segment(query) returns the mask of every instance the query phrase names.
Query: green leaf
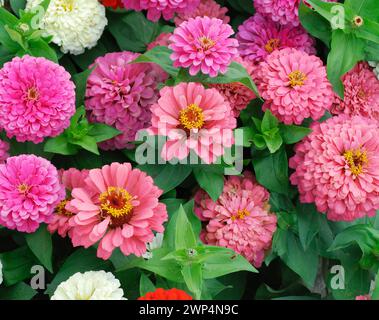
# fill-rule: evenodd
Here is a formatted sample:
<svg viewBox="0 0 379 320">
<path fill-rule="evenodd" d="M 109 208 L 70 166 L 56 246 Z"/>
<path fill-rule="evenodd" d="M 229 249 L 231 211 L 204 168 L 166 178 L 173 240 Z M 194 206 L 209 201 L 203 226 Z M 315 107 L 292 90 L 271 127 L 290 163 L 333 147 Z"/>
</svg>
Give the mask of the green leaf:
<svg viewBox="0 0 379 320">
<path fill-rule="evenodd" d="M 10 4 L 13 11 L 17 16 L 18 14 L 20 9 L 24 9 L 26 4 L 26 0 L 10 0 Z"/>
<path fill-rule="evenodd" d="M 331 50 L 328 56 L 327 66 L 328 76 L 329 80 L 333 86 L 335 92 L 343 99 L 344 97 L 344 89 L 341 77 L 355 66 L 358 61 L 363 60 L 365 55 L 364 52 L 365 42 L 361 39 L 357 38 L 353 33 L 345 33 L 341 30 L 334 30 L 332 35 Z"/>
<path fill-rule="evenodd" d="M 26 235 L 25 238 L 28 246 L 33 253 L 42 264 L 44 266 L 53 274 L 52 255 L 53 250 L 52 245 L 52 238 L 51 234 L 47 231 L 46 225 L 42 225 L 36 232 Z"/>
<path fill-rule="evenodd" d="M 0 287 L 0 300 L 30 300 L 38 293 L 28 285 L 23 282 L 19 282 L 19 283 L 7 288 Z"/>
<path fill-rule="evenodd" d="M 335 15 L 332 11 L 332 8 L 336 6 L 336 4 L 334 3 L 330 3 L 324 2 L 321 0 L 307 0 L 307 1 L 315 10 L 317 12 L 323 17 L 330 22 L 332 22 L 333 17 L 335 17 Z"/>
<path fill-rule="evenodd" d="M 193 170 L 195 177 L 201 188 L 207 192 L 212 199 L 212 200 L 216 201 L 222 193 L 224 185 L 224 169 L 216 166 L 207 166 L 195 167 Z"/>
<path fill-rule="evenodd" d="M 283 143 L 282 137 L 278 133 L 271 136 L 263 135 L 263 138 L 269 150 L 272 154 L 279 150 Z"/>
<path fill-rule="evenodd" d="M 376 274 L 375 285 L 374 290 L 372 294 L 372 299 L 375 300 L 379 300 L 379 271 L 377 275 Z"/>
<path fill-rule="evenodd" d="M 89 136 L 85 136 L 78 140 L 71 140 L 70 143 L 73 144 L 80 146 L 84 149 L 97 155 L 99 155 L 100 154 L 98 148 L 97 143 L 94 137 Z"/>
<path fill-rule="evenodd" d="M 277 127 L 279 122 L 277 118 L 272 114 L 270 110 L 266 110 L 264 116 L 262 120 L 261 127 L 261 132 L 265 133 L 266 132 L 270 131 L 272 129 Z"/>
<path fill-rule="evenodd" d="M 349 6 L 354 10 L 356 14 L 361 16 L 364 18 L 368 18 L 374 20 L 379 21 L 379 8 L 377 0 L 345 0 L 345 5 Z"/>
<path fill-rule="evenodd" d="M 153 292 L 156 290 L 155 286 L 149 278 L 143 273 L 141 273 L 140 284 L 140 296 L 144 296 L 145 295 L 149 292 Z"/>
<path fill-rule="evenodd" d="M 44 147 L 44 151 L 47 152 L 55 153 L 65 155 L 73 155 L 77 153 L 78 151 L 78 147 L 69 143 L 68 140 L 67 136 L 64 134 L 60 135 L 60 136 L 47 140 Z"/>
<path fill-rule="evenodd" d="M 292 144 L 296 143 L 300 141 L 305 137 L 312 132 L 312 130 L 308 128 L 299 126 L 291 125 L 285 125 L 281 124 L 280 127 L 280 133 L 283 139 L 286 144 Z"/>
<path fill-rule="evenodd" d="M 301 204 L 299 203 L 297 207 L 297 212 L 299 235 L 300 241 L 304 250 L 308 250 L 309 247 L 315 236 L 316 236 L 320 229 L 321 224 L 320 223 L 320 214 L 317 210 L 313 204 Z"/>
<path fill-rule="evenodd" d="M 253 154 L 253 164 L 256 176 L 258 182 L 271 191 L 274 191 L 281 194 L 287 194 L 289 186 L 288 185 L 288 164 L 287 155 L 285 150 L 282 146 L 276 153 L 272 154 L 268 151 L 257 152 Z"/>
<path fill-rule="evenodd" d="M 374 42 L 378 44 L 379 44 L 379 23 L 365 18 L 362 26 L 355 29 L 355 35 L 359 38 Z"/>
<path fill-rule="evenodd" d="M 43 39 L 38 39 L 36 40 L 32 40 L 28 41 L 29 45 L 27 51 L 30 55 L 37 57 L 43 57 L 52 61 L 56 63 L 58 63 L 58 58 L 55 50 L 50 47 Z"/>
<path fill-rule="evenodd" d="M 84 105 L 85 94 L 86 90 L 87 82 L 88 78 L 94 69 L 96 67 L 91 67 L 93 68 L 84 71 L 73 76 L 73 80 L 76 86 L 76 105 L 79 106 Z"/>
<path fill-rule="evenodd" d="M 89 135 L 97 141 L 98 143 L 112 138 L 120 134 L 121 132 L 115 128 L 111 126 L 105 125 L 107 124 L 98 123 L 94 123 L 91 128 L 89 132 Z"/>
<path fill-rule="evenodd" d="M 176 218 L 175 241 L 175 248 L 176 250 L 183 249 L 187 249 L 196 247 L 197 243 L 197 238 L 196 238 L 191 224 L 188 219 L 185 211 L 182 205 L 181 205 L 178 211 L 178 214 Z"/>
<path fill-rule="evenodd" d="M 184 281 L 186 284 L 188 288 L 194 295 L 195 299 L 199 300 L 201 296 L 203 280 L 202 268 L 201 264 L 193 264 L 189 265 L 184 265 L 181 271 Z"/>
</svg>

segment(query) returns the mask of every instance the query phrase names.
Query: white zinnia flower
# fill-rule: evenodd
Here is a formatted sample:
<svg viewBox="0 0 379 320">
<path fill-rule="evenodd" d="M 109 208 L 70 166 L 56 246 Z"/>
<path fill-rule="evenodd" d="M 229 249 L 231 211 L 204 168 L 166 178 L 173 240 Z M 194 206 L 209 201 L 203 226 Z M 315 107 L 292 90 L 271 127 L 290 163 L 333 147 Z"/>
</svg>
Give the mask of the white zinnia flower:
<svg viewBox="0 0 379 320">
<path fill-rule="evenodd" d="M 83 273 L 77 273 L 73 275 L 67 280 L 61 283 L 57 288 L 50 300 L 127 300 L 123 297 L 124 293 L 120 286 L 119 280 L 115 278 L 113 273 L 103 271 L 91 271 Z"/>
<path fill-rule="evenodd" d="M 370 60 L 369 65 L 374 68 L 373 70 L 379 80 L 379 62 L 371 61 Z"/>
<path fill-rule="evenodd" d="M 2 266 L 1 259 L 0 261 L 0 285 L 1 285 L 3 281 Z"/>
<path fill-rule="evenodd" d="M 61 47 L 63 53 L 71 53 L 75 55 L 82 54 L 86 48 L 90 49 L 96 45 L 102 34 L 107 23 L 105 12 L 105 7 L 97 0 L 51 0 L 51 1 L 46 13 L 42 19 L 39 27 L 45 31 L 45 35 L 53 36 L 52 41 Z M 27 0 L 26 10 L 31 10 L 37 7 L 43 0 Z"/>
<path fill-rule="evenodd" d="M 153 256 L 152 250 L 160 248 L 162 247 L 164 234 L 162 233 L 157 233 L 152 241 L 146 245 L 147 251 L 146 253 L 141 256 L 146 259 L 151 259 Z"/>
</svg>

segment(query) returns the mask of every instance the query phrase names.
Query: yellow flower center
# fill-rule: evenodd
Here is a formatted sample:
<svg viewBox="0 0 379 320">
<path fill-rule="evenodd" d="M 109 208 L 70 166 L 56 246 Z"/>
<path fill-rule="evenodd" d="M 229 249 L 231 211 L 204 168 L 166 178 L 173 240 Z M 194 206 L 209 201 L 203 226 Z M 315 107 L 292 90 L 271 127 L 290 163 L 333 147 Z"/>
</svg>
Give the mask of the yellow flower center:
<svg viewBox="0 0 379 320">
<path fill-rule="evenodd" d="M 35 101 L 39 98 L 39 94 L 38 90 L 34 87 L 32 87 L 28 89 L 27 94 L 27 100 L 30 101 Z"/>
<path fill-rule="evenodd" d="M 198 129 L 197 130 L 202 128 L 204 124 L 204 116 L 203 111 L 200 107 L 195 104 L 190 104 L 188 107 L 180 111 L 179 118 L 179 120 L 181 124 L 184 128 L 189 130 L 196 129 Z"/>
<path fill-rule="evenodd" d="M 236 214 L 231 217 L 232 221 L 234 221 L 238 219 L 242 220 L 246 217 L 250 215 L 250 212 L 246 209 L 242 209 L 244 210 L 238 210 Z"/>
<path fill-rule="evenodd" d="M 25 194 L 29 191 L 30 187 L 27 184 L 23 183 L 18 186 L 18 191 L 23 194 Z"/>
<path fill-rule="evenodd" d="M 288 75 L 289 83 L 289 84 L 292 88 L 296 86 L 302 86 L 306 80 L 307 79 L 306 75 L 302 72 L 298 70 L 292 72 Z"/>
<path fill-rule="evenodd" d="M 133 209 L 132 202 L 133 197 L 129 193 L 129 192 L 122 188 L 118 187 L 108 187 L 107 191 L 101 193 L 99 197 L 101 212 L 103 217 L 111 216 L 113 222 L 118 221 L 116 222 L 121 222 L 120 219 L 125 220 L 126 218 L 130 218 L 129 216 Z"/>
<path fill-rule="evenodd" d="M 74 4 L 75 0 L 62 0 L 61 7 L 62 7 L 64 11 L 72 11 L 74 7 Z"/>
<path fill-rule="evenodd" d="M 203 36 L 198 39 L 198 40 L 202 49 L 205 51 L 211 49 L 214 45 L 215 47 L 216 42 L 213 40 L 205 36 Z"/>
<path fill-rule="evenodd" d="M 71 199 L 65 199 L 59 203 L 55 209 L 55 213 L 59 215 L 66 216 L 72 216 L 73 214 L 71 212 L 67 211 L 65 207 L 69 200 Z"/>
<path fill-rule="evenodd" d="M 363 170 L 364 166 L 368 164 L 367 152 L 365 151 L 362 152 L 360 149 L 353 149 L 345 151 L 343 155 L 353 175 L 357 176 L 363 172 Z"/>
<path fill-rule="evenodd" d="M 266 44 L 264 48 L 268 53 L 272 53 L 275 50 L 279 48 L 280 44 L 280 40 L 276 38 L 272 38 L 274 39 L 270 39 Z"/>
</svg>

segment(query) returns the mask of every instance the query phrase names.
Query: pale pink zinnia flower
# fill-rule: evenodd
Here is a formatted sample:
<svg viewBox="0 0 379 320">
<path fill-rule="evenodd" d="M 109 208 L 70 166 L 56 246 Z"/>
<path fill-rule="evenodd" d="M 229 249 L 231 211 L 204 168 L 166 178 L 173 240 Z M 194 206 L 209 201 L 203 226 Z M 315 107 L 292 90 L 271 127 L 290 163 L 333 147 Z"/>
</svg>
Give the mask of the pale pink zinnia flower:
<svg viewBox="0 0 379 320">
<path fill-rule="evenodd" d="M 5 141 L 1 140 L 0 141 L 0 164 L 5 162 L 5 160 L 9 157 L 9 153 L 8 152 L 10 148 L 9 143 Z"/>
<path fill-rule="evenodd" d="M 167 141 L 164 146 L 161 155 L 163 159 L 168 160 L 176 158 L 181 160 L 187 158 L 191 149 L 206 163 L 214 163 L 218 157 L 224 154 L 225 148 L 233 146 L 234 141 L 233 130 L 236 126 L 236 120 L 233 116 L 230 105 L 215 88 L 205 89 L 203 85 L 198 83 L 182 83 L 174 87 L 164 87 L 160 92 L 161 97 L 156 104 L 152 105 L 152 125 L 149 129 L 149 132 L 156 135 L 167 137 Z"/>
<path fill-rule="evenodd" d="M 257 81 L 259 86 L 259 91 L 263 99 L 265 99 L 264 110 L 269 109 L 278 119 L 286 124 L 301 124 L 303 120 L 310 117 L 314 120 L 318 120 L 324 115 L 325 111 L 330 109 L 334 98 L 334 94 L 331 85 L 328 80 L 326 70 L 320 58 L 292 48 L 287 48 L 275 51 L 267 57 L 265 61 L 261 63 L 258 69 Z"/>
<path fill-rule="evenodd" d="M 80 170 L 73 168 L 68 169 L 70 170 L 62 170 L 59 172 L 61 180 L 66 190 L 67 195 L 65 199 L 60 202 L 55 209 L 53 217 L 47 228 L 50 233 L 58 232 L 61 237 L 66 237 L 67 233 L 70 233 L 71 226 L 69 224 L 69 220 L 73 217 L 74 213 L 70 209 L 68 204 L 71 199 L 71 191 L 75 188 L 84 187 L 84 180 L 88 175 L 88 170 Z"/>
<path fill-rule="evenodd" d="M 225 74 L 229 66 L 238 53 L 238 41 L 229 37 L 235 33 L 231 26 L 216 18 L 202 17 L 196 17 L 184 22 L 176 28 L 173 35 L 170 39 L 170 43 L 169 48 L 173 50 L 171 57 L 175 67 L 180 67 L 189 68 L 189 73 L 193 76 L 200 72 L 207 74 L 211 77 L 215 77 L 220 73 Z"/>
<path fill-rule="evenodd" d="M 331 111 L 334 114 L 339 114 L 343 113 L 349 115 L 359 115 L 373 119 L 379 122 L 379 81 L 370 67 L 364 61 L 356 65 L 351 71 L 344 75 L 343 79 L 344 89 L 344 100 L 342 100 L 336 95 L 335 103 L 333 105 Z"/>
<path fill-rule="evenodd" d="M 123 133 L 114 138 L 99 144 L 104 149 L 121 149 L 134 147 L 131 143 L 135 140 L 138 130 L 150 126 L 151 115 L 150 106 L 157 101 L 158 95 L 158 83 L 164 80 L 167 76 L 159 66 L 154 64 L 149 63 L 129 64 L 140 55 L 135 53 L 125 51 L 125 52 L 108 53 L 104 57 L 100 57 L 95 60 L 95 69 L 88 78 L 85 104 L 86 108 L 89 112 L 89 118 L 91 122 L 95 122 L 104 123 L 114 127 Z"/>
<path fill-rule="evenodd" d="M 151 50 L 156 47 L 159 46 L 164 46 L 168 47 L 169 43 L 170 43 L 169 40 L 172 35 L 172 33 L 161 33 L 154 41 L 147 45 L 147 50 Z"/>
<path fill-rule="evenodd" d="M 61 66 L 47 59 L 38 57 L 38 58 L 26 55 L 21 58 L 15 57 L 12 61 L 5 63 L 3 67 L 0 71 L 0 125 L 6 132 L 9 139 L 15 136 L 18 142 L 30 141 L 37 143 L 42 142 L 45 137 L 53 137 L 62 133 L 70 125 L 70 119 L 75 112 L 75 87 L 72 81 L 70 81 L 70 74 Z"/>
<path fill-rule="evenodd" d="M 298 186 L 301 203 L 315 203 L 318 211 L 327 214 L 328 219 L 335 221 L 350 221 L 367 216 L 374 216 L 379 208 L 379 131 L 376 121 L 358 116 L 339 115 L 320 123 L 313 123 L 312 128 L 313 132 L 301 142 L 295 146 L 295 156 L 289 160 L 289 166 L 295 170 L 290 179 L 293 184 Z"/>
<path fill-rule="evenodd" d="M 203 241 L 207 244 L 220 246 L 229 248 L 242 255 L 256 267 L 260 267 L 265 257 L 265 252 L 270 249 L 273 235 L 276 230 L 277 217 L 269 212 L 269 193 L 262 186 L 258 185 L 251 173 L 245 172 L 242 177 L 236 176 L 228 177 L 225 182 L 224 189 L 219 199 L 215 202 L 202 190 L 199 190 L 195 196 L 195 212 L 202 221 L 206 222 L 206 226 L 201 236 Z"/>
<path fill-rule="evenodd" d="M 114 249 L 119 247 L 124 255 L 134 254 L 141 257 L 146 251 L 146 244 L 152 241 L 154 237 L 153 230 L 162 233 L 164 229 L 163 224 L 168 218 L 165 205 L 159 202 L 158 198 L 162 195 L 162 190 L 155 186 L 152 178 L 138 169 L 133 169 L 129 163 L 112 163 L 101 168 L 90 170 L 83 186 L 72 190 L 72 199 L 69 204 L 75 214 L 69 222 L 72 228 L 70 235 L 74 246 L 83 246 L 87 248 L 99 242 L 97 253 L 98 257 L 108 260 Z"/>
<path fill-rule="evenodd" d="M 147 10 L 147 18 L 152 21 L 158 21 L 162 15 L 165 20 L 169 20 L 173 18 L 175 13 L 179 13 L 192 12 L 198 5 L 200 0 L 122 0 L 125 8 L 134 10 L 138 11 Z"/>
<path fill-rule="evenodd" d="M 295 27 L 291 25 L 283 26 L 258 13 L 246 20 L 243 24 L 239 26 L 239 30 L 237 34 L 237 38 L 239 42 L 239 54 L 244 58 L 256 64 L 260 63 L 262 61 L 275 50 L 279 50 L 285 48 L 295 48 L 303 51 L 309 54 L 315 54 L 314 41 L 301 26 Z"/>
<path fill-rule="evenodd" d="M 216 1 L 212 0 L 200 0 L 200 4 L 198 5 L 194 11 L 190 11 L 182 13 L 180 13 L 175 17 L 174 21 L 176 26 L 179 26 L 182 22 L 186 21 L 191 18 L 208 16 L 210 18 L 216 18 L 220 19 L 225 23 L 229 23 L 230 19 L 227 15 L 228 9 L 225 7 L 221 7 Z"/>
<path fill-rule="evenodd" d="M 232 109 L 234 117 L 238 118 L 242 110 L 244 110 L 252 100 L 256 98 L 255 93 L 244 85 L 240 83 L 236 82 L 237 83 L 218 84 L 214 84 L 210 86 L 217 89 L 221 94 L 229 103 Z M 244 61 L 241 57 L 237 56 L 234 61 L 244 66 L 248 74 L 253 78 L 256 67 L 251 63 L 247 61 Z"/>
<path fill-rule="evenodd" d="M 60 183 L 57 169 L 47 160 L 33 155 L 19 155 L 21 156 L 11 157 L 7 159 L 5 164 L 0 164 L 0 224 L 10 229 L 16 229 L 17 231 L 31 233 L 37 230 L 41 223 L 50 223 L 54 209 L 65 196 L 64 186 Z"/>
</svg>

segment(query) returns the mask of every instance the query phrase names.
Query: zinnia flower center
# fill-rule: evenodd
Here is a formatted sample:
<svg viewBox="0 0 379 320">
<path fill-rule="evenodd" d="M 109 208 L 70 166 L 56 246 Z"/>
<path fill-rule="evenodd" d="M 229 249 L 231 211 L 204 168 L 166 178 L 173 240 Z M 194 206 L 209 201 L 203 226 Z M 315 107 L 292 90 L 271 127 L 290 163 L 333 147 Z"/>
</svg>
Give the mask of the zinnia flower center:
<svg viewBox="0 0 379 320">
<path fill-rule="evenodd" d="M 246 209 L 242 209 L 244 210 L 238 210 L 236 214 L 231 217 L 232 221 L 238 220 L 236 219 L 242 220 L 246 217 L 250 215 L 250 212 Z"/>
<path fill-rule="evenodd" d="M 288 75 L 289 83 L 289 84 L 292 88 L 296 86 L 300 86 L 304 85 L 304 81 L 307 79 L 306 75 L 302 72 L 298 70 L 292 72 Z"/>
<path fill-rule="evenodd" d="M 69 216 L 69 217 L 73 215 L 73 214 L 65 209 L 66 204 L 71 200 L 69 199 L 65 199 L 59 203 L 55 209 L 55 213 L 59 215 L 65 216 Z"/>
<path fill-rule="evenodd" d="M 62 0 L 61 7 L 62 7 L 64 11 L 72 11 L 74 6 L 74 1 L 76 0 Z"/>
<path fill-rule="evenodd" d="M 198 39 L 198 40 L 203 51 L 205 51 L 211 49 L 214 45 L 215 47 L 216 42 L 213 40 L 205 36 L 203 36 Z"/>
<path fill-rule="evenodd" d="M 351 173 L 356 176 L 362 173 L 364 166 L 368 163 L 367 152 L 365 151 L 362 152 L 360 149 L 355 150 L 351 149 L 353 150 L 349 150 L 345 151 L 343 155 L 346 161 L 350 168 Z"/>
<path fill-rule="evenodd" d="M 34 87 L 32 87 L 28 89 L 27 94 L 27 100 L 30 101 L 35 101 L 39 98 L 39 94 L 38 90 Z"/>
<path fill-rule="evenodd" d="M 23 194 L 25 194 L 29 191 L 30 187 L 27 184 L 23 183 L 18 186 L 18 191 Z"/>
<path fill-rule="evenodd" d="M 276 38 L 275 38 L 268 40 L 268 41 L 265 46 L 265 50 L 269 53 L 271 53 L 275 50 L 279 48 L 280 44 L 280 40 Z"/>
<path fill-rule="evenodd" d="M 130 220 L 133 208 L 132 201 L 133 197 L 129 192 L 124 189 L 120 187 L 108 187 L 107 191 L 101 193 L 99 197 L 102 218 L 109 216 L 111 217 L 111 226 L 116 227 L 121 226 L 126 223 Z"/>
<path fill-rule="evenodd" d="M 179 120 L 182 126 L 186 129 L 190 130 L 195 129 L 197 130 L 202 128 L 204 124 L 204 116 L 203 111 L 200 107 L 195 104 L 191 104 L 185 109 L 181 110 L 179 116 Z"/>
</svg>

